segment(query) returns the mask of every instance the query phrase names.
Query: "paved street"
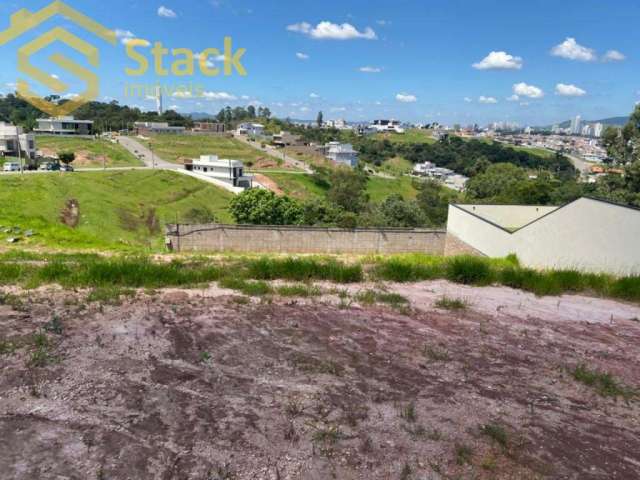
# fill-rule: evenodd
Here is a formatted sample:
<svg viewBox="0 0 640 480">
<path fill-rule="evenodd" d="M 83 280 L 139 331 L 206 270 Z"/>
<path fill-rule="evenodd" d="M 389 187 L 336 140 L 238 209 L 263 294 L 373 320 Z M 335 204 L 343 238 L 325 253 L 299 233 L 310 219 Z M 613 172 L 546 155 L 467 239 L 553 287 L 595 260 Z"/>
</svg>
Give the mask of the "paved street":
<svg viewBox="0 0 640 480">
<path fill-rule="evenodd" d="M 154 154 L 145 146 L 134 138 L 122 136 L 118 138 L 120 144 L 131 153 L 145 163 L 145 166 L 152 168 L 159 168 L 175 170 L 180 169 L 179 165 L 166 161 Z"/>
</svg>

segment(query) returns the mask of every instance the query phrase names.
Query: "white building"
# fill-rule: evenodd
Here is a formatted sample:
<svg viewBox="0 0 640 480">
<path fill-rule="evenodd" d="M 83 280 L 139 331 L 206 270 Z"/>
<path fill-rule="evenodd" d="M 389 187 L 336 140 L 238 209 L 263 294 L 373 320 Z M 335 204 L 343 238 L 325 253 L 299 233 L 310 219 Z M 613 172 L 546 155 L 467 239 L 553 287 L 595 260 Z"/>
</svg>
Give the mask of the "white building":
<svg viewBox="0 0 640 480">
<path fill-rule="evenodd" d="M 593 136 L 597 138 L 601 138 L 604 130 L 604 125 L 601 123 L 596 123 L 593 127 Z"/>
<path fill-rule="evenodd" d="M 37 119 L 38 126 L 34 131 L 39 134 L 58 135 L 93 135 L 93 121 L 85 120 L 77 120 L 72 116 L 61 116 L 63 117 Z"/>
<path fill-rule="evenodd" d="M 387 133 L 391 133 L 404 134 L 405 130 L 401 127 L 401 123 L 399 121 L 391 119 L 390 120 L 383 119 L 379 120 L 374 120 L 372 124 L 368 127 L 376 132 Z"/>
<path fill-rule="evenodd" d="M 235 160 L 221 159 L 215 155 L 202 155 L 199 159 L 193 160 L 190 170 L 194 173 L 206 176 L 229 186 L 243 189 L 252 188 L 253 177 L 244 174 L 244 166 L 241 161 Z M 189 164 L 186 168 L 189 169 Z"/>
<path fill-rule="evenodd" d="M 334 163 L 341 164 L 351 167 L 356 167 L 358 163 L 358 153 L 353 148 L 352 144 L 343 144 L 339 142 L 330 142 L 325 147 L 326 153 L 326 157 L 333 161 Z"/>
<path fill-rule="evenodd" d="M 166 122 L 134 122 L 134 128 L 138 134 L 142 135 L 155 134 L 185 134 L 186 128 L 182 126 L 171 126 Z"/>
<path fill-rule="evenodd" d="M 243 123 L 238 126 L 237 133 L 240 135 L 245 135 L 255 137 L 260 137 L 264 136 L 264 127 L 262 124 L 254 123 Z"/>
<path fill-rule="evenodd" d="M 414 165 L 413 172 L 414 175 L 423 176 L 427 176 L 429 171 L 436 167 L 434 166 L 436 165 L 431 162 L 423 162 L 425 163 L 416 164 Z"/>
<path fill-rule="evenodd" d="M 30 133 L 24 133 L 22 127 L 12 125 L 0 122 L 0 155 L 16 157 L 21 156 L 27 159 L 33 159 L 36 155 L 36 149 L 35 136 Z M 20 151 L 18 151 L 18 146 L 19 145 Z"/>
<path fill-rule="evenodd" d="M 447 229 L 447 253 L 472 252 L 490 257 L 499 258 L 515 253 L 523 266 L 539 269 L 572 269 L 591 272 L 603 272 L 615 275 L 640 275 L 640 250 L 637 245 L 640 234 L 640 209 L 629 207 L 591 198 L 582 198 L 563 206 L 465 205 L 450 205 Z"/>
<path fill-rule="evenodd" d="M 570 129 L 571 133 L 577 135 L 581 134 L 582 124 L 582 120 L 580 115 L 577 115 L 571 122 Z"/>
</svg>

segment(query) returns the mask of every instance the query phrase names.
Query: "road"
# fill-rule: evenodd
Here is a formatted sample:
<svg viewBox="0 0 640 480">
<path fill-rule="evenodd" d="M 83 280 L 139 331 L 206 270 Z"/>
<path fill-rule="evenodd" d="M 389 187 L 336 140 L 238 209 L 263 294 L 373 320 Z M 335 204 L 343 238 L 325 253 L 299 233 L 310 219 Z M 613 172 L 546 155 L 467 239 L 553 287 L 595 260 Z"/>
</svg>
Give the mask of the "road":
<svg viewBox="0 0 640 480">
<path fill-rule="evenodd" d="M 159 168 L 173 170 L 181 169 L 179 165 L 166 161 L 157 155 L 152 153 L 151 150 L 133 138 L 121 136 L 122 137 L 118 137 L 119 144 L 122 146 L 139 159 L 144 162 L 145 166 L 151 168 Z"/>
<path fill-rule="evenodd" d="M 275 152 L 271 149 L 262 146 L 258 143 L 249 141 L 246 136 L 240 135 L 234 133 L 234 138 L 257 150 L 277 159 L 282 159 L 286 164 L 302 170 L 306 173 L 311 174 L 315 172 L 305 163 L 288 155 L 283 151 L 279 151 Z"/>
</svg>

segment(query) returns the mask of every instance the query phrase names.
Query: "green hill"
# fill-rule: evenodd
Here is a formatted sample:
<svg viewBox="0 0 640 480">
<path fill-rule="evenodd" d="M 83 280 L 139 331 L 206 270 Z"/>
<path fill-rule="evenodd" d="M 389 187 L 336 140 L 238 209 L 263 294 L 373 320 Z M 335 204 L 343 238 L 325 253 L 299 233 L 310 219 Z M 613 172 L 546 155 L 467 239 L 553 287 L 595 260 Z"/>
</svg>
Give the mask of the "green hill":
<svg viewBox="0 0 640 480">
<path fill-rule="evenodd" d="M 0 176 L 0 203 L 4 206 L 0 211 L 0 244 L 5 245 L 8 238 L 18 236 L 22 237 L 19 244 L 60 248 L 84 248 L 137 250 L 146 248 L 161 249 L 163 242 L 164 224 L 184 220 L 201 221 L 214 217 L 220 221 L 231 222 L 227 207 L 232 194 L 203 182 L 171 171 L 119 171 L 115 172 L 78 172 L 71 174 L 54 173 Z M 79 222 L 75 228 L 67 226 L 61 220 L 67 202 L 72 199 L 79 202 Z M 33 228 L 35 235 L 29 238 L 6 229 L 19 227 L 22 232 Z"/>
<path fill-rule="evenodd" d="M 92 139 L 72 137 L 37 135 L 36 140 L 36 147 L 40 150 L 47 156 L 53 153 L 57 154 L 61 152 L 73 152 L 77 155 L 73 165 L 77 168 L 100 168 L 104 166 L 109 167 L 138 166 L 143 166 L 142 162 L 120 145 L 104 139 Z"/>
</svg>

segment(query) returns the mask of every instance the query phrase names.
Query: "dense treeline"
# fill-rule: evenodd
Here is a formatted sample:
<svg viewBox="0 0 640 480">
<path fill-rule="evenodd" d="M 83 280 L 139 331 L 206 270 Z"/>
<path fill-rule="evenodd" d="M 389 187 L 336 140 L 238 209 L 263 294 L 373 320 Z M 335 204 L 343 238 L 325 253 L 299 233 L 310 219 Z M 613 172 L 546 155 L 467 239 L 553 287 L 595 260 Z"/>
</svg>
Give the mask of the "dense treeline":
<svg viewBox="0 0 640 480">
<path fill-rule="evenodd" d="M 401 143 L 395 144 L 387 140 L 376 140 L 364 138 L 356 142 L 362 160 L 379 166 L 387 159 L 400 156 L 414 163 L 433 162 L 436 166 L 447 168 L 470 177 L 482 172 L 491 164 L 506 163 L 530 170 L 546 170 L 567 178 L 575 176 L 576 172 L 572 164 L 565 156 L 558 154 L 550 158 L 537 155 L 507 147 L 497 143 L 474 140 L 464 140 L 455 136 L 448 136 L 433 144 L 419 143 L 405 144 Z"/>
<path fill-rule="evenodd" d="M 166 111 L 163 115 L 159 115 L 155 112 L 144 112 L 139 109 L 120 105 L 116 100 L 109 103 L 97 102 L 88 102 L 72 113 L 78 119 L 95 121 L 94 127 L 97 132 L 112 130 L 121 130 L 130 128 L 134 122 L 143 121 L 166 122 L 173 126 L 181 126 L 190 127 L 194 124 L 191 118 L 183 116 L 173 111 Z M 41 111 L 22 99 L 13 94 L 9 94 L 4 97 L 0 96 L 0 120 L 24 127 L 28 131 L 33 130 L 37 125 L 37 119 L 50 116 Z M 54 96 L 46 98 L 59 104 L 64 104 L 67 100 Z"/>
</svg>

